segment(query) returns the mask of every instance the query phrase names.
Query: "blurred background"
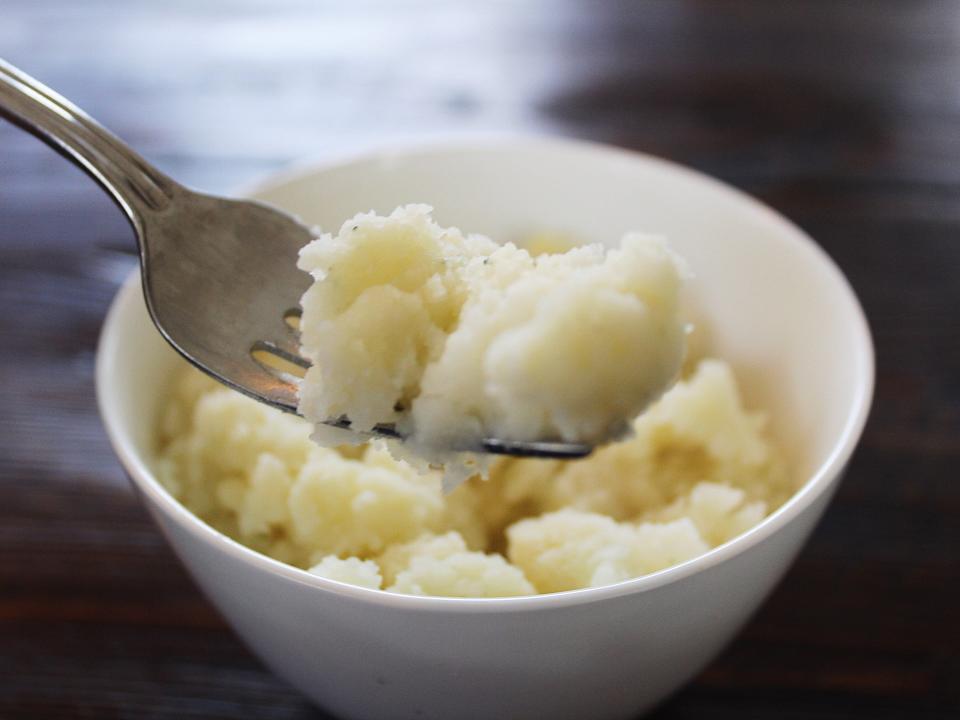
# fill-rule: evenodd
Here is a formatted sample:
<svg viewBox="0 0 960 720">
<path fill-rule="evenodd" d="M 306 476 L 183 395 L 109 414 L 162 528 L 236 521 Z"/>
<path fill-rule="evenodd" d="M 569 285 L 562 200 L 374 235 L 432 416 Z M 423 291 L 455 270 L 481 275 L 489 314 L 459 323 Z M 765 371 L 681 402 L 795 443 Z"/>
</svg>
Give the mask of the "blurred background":
<svg viewBox="0 0 960 720">
<path fill-rule="evenodd" d="M 72 99 L 168 173 L 197 188 L 228 193 L 288 164 L 406 140 L 516 131 L 559 134 L 607 142 L 684 162 L 756 195 L 807 230 L 845 270 L 865 306 L 878 346 L 878 390 L 872 418 L 839 496 L 788 578 L 730 649 L 653 718 L 955 718 L 960 716 L 960 481 L 960 1 L 866 1 L 384 0 L 4 0 L 0 6 L 0 55 Z M 96 338 L 108 303 L 134 262 L 132 236 L 121 214 L 90 180 L 35 139 L 0 121 L 0 582 L 0 718 L 324 718 L 250 656 L 187 578 L 134 496 L 100 429 L 93 396 L 92 371 Z"/>
</svg>

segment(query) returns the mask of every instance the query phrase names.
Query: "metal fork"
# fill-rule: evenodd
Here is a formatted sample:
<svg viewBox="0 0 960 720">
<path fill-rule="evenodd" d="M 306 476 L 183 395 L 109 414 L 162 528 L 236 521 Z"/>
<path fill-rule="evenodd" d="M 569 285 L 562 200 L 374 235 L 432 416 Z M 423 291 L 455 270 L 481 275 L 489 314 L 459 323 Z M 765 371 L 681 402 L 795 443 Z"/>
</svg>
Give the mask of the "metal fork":
<svg viewBox="0 0 960 720">
<path fill-rule="evenodd" d="M 106 190 L 130 220 L 138 242 L 144 298 L 153 322 L 166 340 L 187 360 L 227 386 L 285 412 L 297 413 L 297 379 L 291 373 L 278 371 L 280 365 L 302 370 L 310 364 L 299 355 L 298 337 L 288 320 L 299 312 L 299 300 L 311 282 L 309 276 L 296 268 L 298 250 L 313 238 L 312 232 L 291 215 L 261 203 L 221 198 L 189 190 L 163 174 L 73 104 L 18 69 L 0 59 L 0 115 L 38 137 L 84 170 Z M 589 454 L 593 448 L 586 444 L 549 441 L 526 442 L 487 438 L 478 447 L 454 449 L 527 457 L 578 458 Z M 377 425 L 370 435 L 403 440 L 391 424 Z M 348 417 L 330 418 L 325 424 L 350 429 Z"/>
</svg>

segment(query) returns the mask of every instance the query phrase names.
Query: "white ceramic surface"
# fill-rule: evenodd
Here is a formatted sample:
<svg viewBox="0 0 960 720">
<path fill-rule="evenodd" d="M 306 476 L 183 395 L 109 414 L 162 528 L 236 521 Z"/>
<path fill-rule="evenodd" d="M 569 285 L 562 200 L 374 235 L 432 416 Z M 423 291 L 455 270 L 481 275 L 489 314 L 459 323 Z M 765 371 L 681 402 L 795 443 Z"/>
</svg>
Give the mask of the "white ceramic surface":
<svg viewBox="0 0 960 720">
<path fill-rule="evenodd" d="M 709 178 L 661 160 L 590 144 L 548 139 L 511 139 L 446 145 L 379 154 L 287 174 L 264 183 L 255 194 L 331 231 L 358 210 L 388 211 L 404 202 L 430 202 L 440 222 L 510 240 L 543 228 L 569 233 L 586 241 L 613 242 L 630 229 L 664 233 L 695 270 L 689 305 L 700 326 L 697 344 L 734 363 L 751 405 L 766 408 L 805 485 L 794 498 L 753 530 L 700 558 L 652 575 L 603 588 L 524 598 L 470 600 L 400 596 L 345 585 L 313 576 L 254 553 L 202 524 L 159 486 L 150 472 L 154 423 L 178 360 L 150 324 L 134 276 L 116 297 L 103 330 L 97 366 L 98 400 L 111 441 L 149 510 L 192 575 L 248 645 L 279 675 L 338 717 L 382 720 L 497 718 L 630 718 L 655 704 L 701 669 L 734 635 L 784 573 L 825 508 L 860 435 L 872 396 L 874 351 L 859 303 L 837 268 L 801 231 L 766 207 Z"/>
</svg>

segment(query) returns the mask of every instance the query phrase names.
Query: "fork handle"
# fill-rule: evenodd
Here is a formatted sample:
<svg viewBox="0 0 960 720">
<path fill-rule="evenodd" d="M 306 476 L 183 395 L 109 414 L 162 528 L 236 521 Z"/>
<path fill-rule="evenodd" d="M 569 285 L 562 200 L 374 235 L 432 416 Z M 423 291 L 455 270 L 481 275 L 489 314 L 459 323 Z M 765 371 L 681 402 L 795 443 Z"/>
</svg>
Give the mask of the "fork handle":
<svg viewBox="0 0 960 720">
<path fill-rule="evenodd" d="M 147 213 L 160 211 L 167 207 L 179 185 L 148 163 L 129 147 L 69 101 L 10 64 L 0 58 L 0 115 L 36 136 L 76 164 L 101 185 L 123 210 L 138 231 Z"/>
</svg>

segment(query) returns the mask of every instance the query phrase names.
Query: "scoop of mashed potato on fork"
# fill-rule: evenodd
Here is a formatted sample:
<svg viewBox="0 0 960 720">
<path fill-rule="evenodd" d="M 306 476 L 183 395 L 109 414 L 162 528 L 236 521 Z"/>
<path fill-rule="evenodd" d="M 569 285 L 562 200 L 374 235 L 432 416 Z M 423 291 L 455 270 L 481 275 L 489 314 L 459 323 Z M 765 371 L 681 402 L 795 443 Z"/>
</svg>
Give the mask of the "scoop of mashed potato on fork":
<svg viewBox="0 0 960 720">
<path fill-rule="evenodd" d="M 346 222 L 336 236 L 325 234 L 302 249 L 299 266 L 316 280 L 302 299 L 301 338 L 303 355 L 312 362 L 300 389 L 300 413 L 317 425 L 316 440 L 331 445 L 343 443 L 344 435 L 321 424 L 329 418 L 349 417 L 353 431 L 368 431 L 379 423 L 393 423 L 407 441 L 391 451 L 421 466 L 447 466 L 448 479 L 458 481 L 484 469 L 488 458 L 456 452 L 478 447 L 484 437 L 523 441 L 558 440 L 599 444 L 623 436 L 631 420 L 665 392 L 678 376 L 684 354 L 685 325 L 679 313 L 680 290 L 686 273 L 683 262 L 659 237 L 629 233 L 614 250 L 591 244 L 556 254 L 531 255 L 527 250 L 437 225 L 426 205 L 407 205 L 386 216 L 363 213 Z"/>
</svg>

